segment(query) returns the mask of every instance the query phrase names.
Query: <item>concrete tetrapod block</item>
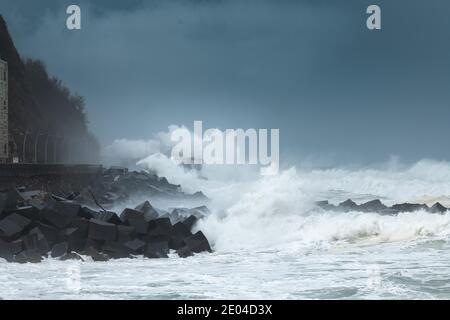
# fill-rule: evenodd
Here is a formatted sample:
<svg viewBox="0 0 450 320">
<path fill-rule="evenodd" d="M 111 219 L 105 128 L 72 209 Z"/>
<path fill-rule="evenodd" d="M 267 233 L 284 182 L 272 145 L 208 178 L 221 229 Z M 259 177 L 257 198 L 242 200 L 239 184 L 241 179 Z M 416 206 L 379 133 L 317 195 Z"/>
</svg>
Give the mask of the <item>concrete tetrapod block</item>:
<svg viewBox="0 0 450 320">
<path fill-rule="evenodd" d="M 32 221 L 16 213 L 13 213 L 0 221 L 0 237 L 10 239 L 21 234 L 31 223 Z"/>
<path fill-rule="evenodd" d="M 95 219 L 91 219 L 89 222 L 89 230 L 88 235 L 89 239 L 95 240 L 99 240 L 108 242 L 112 242 L 116 240 L 117 234 L 117 226 L 111 223 L 110 223 Z"/>
</svg>

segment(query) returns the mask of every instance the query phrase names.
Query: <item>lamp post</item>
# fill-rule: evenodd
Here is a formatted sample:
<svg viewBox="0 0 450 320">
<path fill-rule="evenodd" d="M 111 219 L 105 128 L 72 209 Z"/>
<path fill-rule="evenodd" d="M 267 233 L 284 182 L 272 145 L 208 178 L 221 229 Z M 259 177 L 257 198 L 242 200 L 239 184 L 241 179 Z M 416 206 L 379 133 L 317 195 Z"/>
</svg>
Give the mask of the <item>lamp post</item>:
<svg viewBox="0 0 450 320">
<path fill-rule="evenodd" d="M 27 136 L 32 132 L 27 131 L 23 133 L 20 133 L 24 135 L 23 145 L 22 156 L 22 162 L 26 163 L 26 146 Z"/>
<path fill-rule="evenodd" d="M 57 163 L 57 146 L 58 138 L 60 138 L 60 136 L 54 136 L 54 152 L 53 163 L 57 164 L 55 163 Z"/>
<path fill-rule="evenodd" d="M 47 134 L 45 145 L 45 162 L 47 165 L 48 161 L 48 147 L 49 139 L 50 137 L 54 139 L 54 141 L 57 137 L 58 136 L 54 135 Z"/>
<path fill-rule="evenodd" d="M 39 162 L 37 160 L 37 150 L 39 138 L 41 135 L 45 135 L 43 133 L 39 133 L 39 131 L 36 135 L 35 141 L 34 154 L 34 163 L 35 163 Z"/>
</svg>

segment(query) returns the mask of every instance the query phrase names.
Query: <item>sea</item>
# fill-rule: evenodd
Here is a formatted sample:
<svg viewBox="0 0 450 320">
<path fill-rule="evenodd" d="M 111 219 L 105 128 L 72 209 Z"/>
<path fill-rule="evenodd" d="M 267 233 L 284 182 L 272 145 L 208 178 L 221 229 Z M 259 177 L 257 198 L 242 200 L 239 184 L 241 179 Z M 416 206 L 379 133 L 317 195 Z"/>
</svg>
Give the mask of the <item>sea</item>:
<svg viewBox="0 0 450 320">
<path fill-rule="evenodd" d="M 359 203 L 378 198 L 387 205 L 405 202 L 433 204 L 437 201 L 450 208 L 450 163 L 430 160 L 423 160 L 409 165 L 401 165 L 396 162 L 370 167 L 312 169 L 289 167 L 274 176 L 260 176 L 243 168 L 226 172 L 217 169 L 205 170 L 201 175 L 173 170 L 160 164 L 161 173 L 188 191 L 202 190 L 208 197 L 211 213 L 195 225 L 195 229 L 202 230 L 210 241 L 214 253 L 203 253 L 184 259 L 171 252 L 168 259 L 147 259 L 140 257 L 103 262 L 83 261 L 61 261 L 49 258 L 38 264 L 14 264 L 0 260 L 0 299 L 450 299 L 450 213 L 434 214 L 423 211 L 385 215 L 368 212 L 339 212 L 322 210 L 315 205 L 315 201 L 326 200 L 336 204 L 350 198 Z M 149 199 L 160 207 L 170 207 L 157 199 Z M 141 199 L 133 199 L 137 204 Z"/>
</svg>

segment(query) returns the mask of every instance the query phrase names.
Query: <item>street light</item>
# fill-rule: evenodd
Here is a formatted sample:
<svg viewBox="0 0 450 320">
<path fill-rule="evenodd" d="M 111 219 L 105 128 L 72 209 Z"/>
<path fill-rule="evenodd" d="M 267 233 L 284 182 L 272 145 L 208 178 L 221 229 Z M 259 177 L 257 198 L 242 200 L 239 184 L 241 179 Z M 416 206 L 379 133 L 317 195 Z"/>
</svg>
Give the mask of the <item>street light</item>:
<svg viewBox="0 0 450 320">
<path fill-rule="evenodd" d="M 37 148 L 39 139 L 39 135 L 40 136 L 45 134 L 41 133 L 38 132 L 36 135 L 35 141 L 34 156 L 34 163 L 37 163 Z"/>
<path fill-rule="evenodd" d="M 27 137 L 31 132 L 27 130 L 28 131 L 22 132 L 19 133 L 22 135 L 24 135 L 24 137 L 22 149 L 22 162 L 26 163 L 26 145 Z"/>
<path fill-rule="evenodd" d="M 57 161 L 57 146 L 58 138 L 62 138 L 59 136 L 55 136 L 54 143 L 54 154 L 53 161 L 56 165 Z"/>
<path fill-rule="evenodd" d="M 47 165 L 48 161 L 48 145 L 49 139 L 50 137 L 54 139 L 55 141 L 57 137 L 58 136 L 54 135 L 47 134 L 45 145 L 45 162 Z"/>
</svg>

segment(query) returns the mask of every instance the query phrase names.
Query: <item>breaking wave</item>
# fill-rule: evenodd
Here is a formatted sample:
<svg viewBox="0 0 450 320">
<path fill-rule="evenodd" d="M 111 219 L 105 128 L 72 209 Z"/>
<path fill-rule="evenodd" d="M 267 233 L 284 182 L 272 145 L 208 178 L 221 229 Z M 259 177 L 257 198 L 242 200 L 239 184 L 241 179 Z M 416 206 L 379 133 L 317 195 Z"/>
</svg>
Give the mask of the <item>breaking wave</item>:
<svg viewBox="0 0 450 320">
<path fill-rule="evenodd" d="M 322 200 L 338 203 L 350 198 L 358 202 L 380 199 L 387 204 L 408 202 L 433 204 L 438 201 L 449 208 L 450 204 L 450 163 L 430 160 L 423 160 L 408 166 L 392 161 L 378 167 L 354 169 L 344 168 L 301 170 L 294 167 L 282 171 L 276 176 L 263 177 L 258 175 L 258 168 L 250 166 L 204 166 L 200 171 L 188 171 L 174 164 L 163 150 L 167 150 L 167 134 L 160 133 L 159 137 L 166 137 L 159 151 L 142 157 L 136 164 L 142 168 L 154 171 L 168 178 L 170 182 L 180 184 L 187 192 L 202 191 L 211 199 L 212 214 L 200 223 L 198 227 L 205 232 L 217 251 L 228 251 L 240 249 L 273 249 L 297 247 L 306 248 L 339 244 L 371 244 L 422 239 L 432 237 L 447 237 L 450 233 L 450 214 L 439 215 L 421 211 L 390 216 L 385 216 L 374 213 L 348 212 L 344 213 L 323 211 L 314 205 L 315 201 Z M 120 147 L 129 152 L 128 145 L 122 140 L 115 144 L 115 152 L 120 154 Z"/>
<path fill-rule="evenodd" d="M 421 211 L 410 213 L 404 213 L 393 216 L 358 212 L 336 212 L 324 211 L 315 207 L 314 201 L 328 199 L 337 203 L 348 198 L 358 199 L 364 201 L 380 198 L 385 202 L 415 201 L 422 199 L 429 203 L 438 199 L 448 205 L 447 195 L 450 191 L 444 177 L 439 181 L 434 177 L 427 175 L 424 169 L 425 163 L 419 163 L 403 172 L 382 171 L 368 170 L 355 172 L 343 170 L 332 170 L 308 172 L 298 172 L 294 169 L 286 170 L 276 177 L 263 178 L 245 187 L 235 203 L 203 221 L 200 227 L 214 243 L 216 250 L 230 251 L 239 249 L 284 248 L 297 247 L 308 248 L 333 244 L 373 244 L 398 241 L 423 239 L 429 237 L 447 237 L 450 233 L 450 214 L 439 215 Z M 430 161 L 429 166 L 443 166 Z M 450 171 L 450 165 L 445 168 Z"/>
</svg>

